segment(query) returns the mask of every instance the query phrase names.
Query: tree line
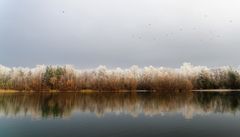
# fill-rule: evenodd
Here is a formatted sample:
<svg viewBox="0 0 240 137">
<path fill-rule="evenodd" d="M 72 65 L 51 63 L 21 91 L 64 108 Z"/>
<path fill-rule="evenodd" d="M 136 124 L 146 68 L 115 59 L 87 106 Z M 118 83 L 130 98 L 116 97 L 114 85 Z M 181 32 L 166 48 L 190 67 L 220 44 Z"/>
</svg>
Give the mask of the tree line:
<svg viewBox="0 0 240 137">
<path fill-rule="evenodd" d="M 141 68 L 134 66 L 127 69 L 115 68 L 117 69 L 109 69 L 104 66 L 100 66 L 95 69 L 87 69 L 83 70 L 77 69 L 70 65 L 60 66 L 51 66 L 39 65 L 34 68 L 11 68 L 0 65 L 0 89 L 27 91 L 47 91 L 51 90 L 68 91 L 93 90 L 100 91 L 115 91 L 128 90 L 133 91 L 137 90 L 160 91 L 186 91 L 194 89 L 240 89 L 240 70 L 232 67 L 209 68 L 204 66 L 194 66 L 188 63 L 184 63 L 180 68 L 175 69 L 162 67 L 158 68 L 152 66 Z"/>
</svg>

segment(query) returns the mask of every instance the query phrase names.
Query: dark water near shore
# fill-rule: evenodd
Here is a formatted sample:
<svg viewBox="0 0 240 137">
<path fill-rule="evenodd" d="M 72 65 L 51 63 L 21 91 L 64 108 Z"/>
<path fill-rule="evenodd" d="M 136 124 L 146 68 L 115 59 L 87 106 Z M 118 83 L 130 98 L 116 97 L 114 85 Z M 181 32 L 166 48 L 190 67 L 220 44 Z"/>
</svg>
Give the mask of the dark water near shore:
<svg viewBox="0 0 240 137">
<path fill-rule="evenodd" d="M 127 136 L 131 137 L 136 136 L 140 137 L 161 136 L 165 137 L 188 136 L 200 137 L 213 136 L 223 137 L 227 136 L 236 137 L 240 137 L 240 92 L 232 92 L 224 93 L 212 92 L 162 93 L 80 93 L 73 92 L 69 93 L 4 93 L 0 94 L 0 137 L 26 137 L 30 136 L 39 137 L 77 137 L 81 136 L 94 137 L 116 137 Z"/>
</svg>

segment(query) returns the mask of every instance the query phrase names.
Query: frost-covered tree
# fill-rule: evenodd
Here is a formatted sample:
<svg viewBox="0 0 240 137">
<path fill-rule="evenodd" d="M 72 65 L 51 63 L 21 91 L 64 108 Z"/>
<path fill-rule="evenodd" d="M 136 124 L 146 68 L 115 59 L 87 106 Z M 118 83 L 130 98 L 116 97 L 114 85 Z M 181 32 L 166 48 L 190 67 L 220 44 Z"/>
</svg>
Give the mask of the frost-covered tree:
<svg viewBox="0 0 240 137">
<path fill-rule="evenodd" d="M 37 91 L 49 90 L 70 91 L 76 91 L 88 89 L 101 91 L 138 90 L 167 91 L 181 91 L 195 89 L 213 89 L 228 88 L 235 89 L 240 88 L 240 70 L 232 67 L 210 68 L 203 66 L 194 66 L 188 63 L 184 63 L 181 67 L 176 69 L 160 67 L 158 68 L 152 66 L 141 68 L 133 66 L 128 69 L 123 69 L 119 68 L 113 69 L 109 69 L 103 65 L 95 69 L 91 69 L 79 70 L 70 65 L 60 66 L 51 66 L 39 65 L 34 68 L 10 68 L 0 65 L 0 89 L 28 90 Z"/>
</svg>

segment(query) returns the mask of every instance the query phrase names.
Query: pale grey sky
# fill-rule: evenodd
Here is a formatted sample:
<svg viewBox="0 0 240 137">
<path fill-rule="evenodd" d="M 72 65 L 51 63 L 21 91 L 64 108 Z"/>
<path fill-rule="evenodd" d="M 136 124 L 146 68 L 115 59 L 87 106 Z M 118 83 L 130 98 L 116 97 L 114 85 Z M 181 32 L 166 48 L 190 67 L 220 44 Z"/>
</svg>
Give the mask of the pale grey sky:
<svg viewBox="0 0 240 137">
<path fill-rule="evenodd" d="M 184 62 L 190 62 L 195 65 L 220 66 L 225 65 L 240 66 L 239 58 L 240 44 L 240 0 L 0 0 L 0 64 L 8 66 L 27 66 L 31 67 L 40 64 L 72 64 L 81 68 L 91 68 L 100 65 L 105 65 L 111 67 L 128 67 L 132 65 L 146 66 L 150 65 L 157 66 L 178 67 Z"/>
</svg>

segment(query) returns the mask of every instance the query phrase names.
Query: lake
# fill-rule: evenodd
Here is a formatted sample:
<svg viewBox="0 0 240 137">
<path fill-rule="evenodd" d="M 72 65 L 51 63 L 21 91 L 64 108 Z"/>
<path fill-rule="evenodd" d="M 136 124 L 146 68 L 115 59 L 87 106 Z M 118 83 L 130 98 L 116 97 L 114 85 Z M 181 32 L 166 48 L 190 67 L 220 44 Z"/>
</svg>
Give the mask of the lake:
<svg viewBox="0 0 240 137">
<path fill-rule="evenodd" d="M 22 93 L 0 93 L 0 137 L 77 137 L 81 136 L 86 137 L 151 137 L 151 136 L 174 137 L 178 136 L 183 137 L 189 136 L 200 137 L 215 137 L 213 136 L 224 137 L 228 136 L 235 137 L 240 137 L 240 92 L 185 92 L 177 93 L 173 92 L 153 93 L 133 93 L 135 92 L 113 93 L 108 92 L 94 93 L 64 92 L 48 93 Z"/>
</svg>

